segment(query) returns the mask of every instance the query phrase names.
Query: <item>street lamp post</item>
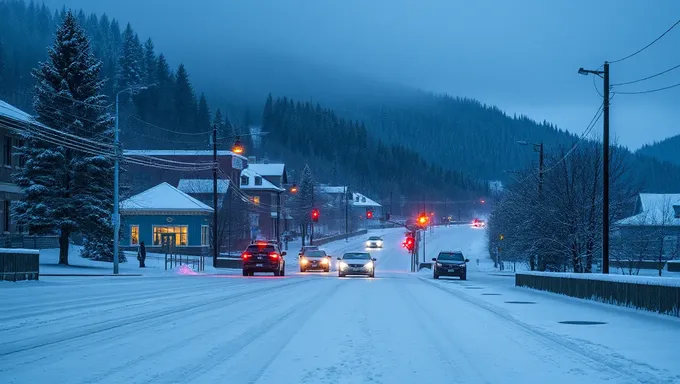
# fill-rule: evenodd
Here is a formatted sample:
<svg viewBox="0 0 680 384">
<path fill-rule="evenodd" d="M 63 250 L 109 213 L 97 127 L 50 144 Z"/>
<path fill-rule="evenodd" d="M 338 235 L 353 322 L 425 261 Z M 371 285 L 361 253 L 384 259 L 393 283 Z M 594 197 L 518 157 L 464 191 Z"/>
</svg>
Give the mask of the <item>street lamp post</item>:
<svg viewBox="0 0 680 384">
<path fill-rule="evenodd" d="M 605 62 L 603 66 L 603 70 L 587 70 L 581 67 L 578 71 L 579 74 L 584 75 L 592 74 L 603 78 L 604 85 L 603 88 L 603 214 L 602 218 L 603 224 L 602 231 L 602 274 L 609 274 L 609 231 L 610 227 L 609 218 L 609 160 L 609 115 L 610 93 L 609 68 L 609 63 Z"/>
<path fill-rule="evenodd" d="M 143 90 L 148 89 L 148 86 L 133 86 L 120 91 L 116 93 L 116 110 L 114 136 L 114 148 L 115 152 L 114 159 L 114 181 L 113 212 L 112 219 L 114 227 L 113 260 L 113 274 L 117 275 L 119 272 L 119 243 L 120 225 L 119 200 L 119 160 L 121 155 L 119 135 L 119 95 L 126 92 L 137 92 Z"/>
</svg>

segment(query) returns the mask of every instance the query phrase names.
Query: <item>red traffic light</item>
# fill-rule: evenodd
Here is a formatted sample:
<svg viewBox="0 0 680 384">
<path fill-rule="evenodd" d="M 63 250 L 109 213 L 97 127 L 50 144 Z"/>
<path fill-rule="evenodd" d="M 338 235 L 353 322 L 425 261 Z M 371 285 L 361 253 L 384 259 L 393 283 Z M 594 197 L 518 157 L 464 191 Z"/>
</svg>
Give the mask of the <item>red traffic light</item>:
<svg viewBox="0 0 680 384">
<path fill-rule="evenodd" d="M 413 237 L 407 237 L 404 243 L 404 246 L 407 250 L 412 251 L 414 248 L 415 241 Z"/>
<path fill-rule="evenodd" d="M 313 222 L 318 222 L 319 216 L 320 214 L 318 209 L 313 209 L 311 214 Z"/>
<path fill-rule="evenodd" d="M 373 212 L 369 210 L 366 213 L 367 220 L 368 219 L 372 219 L 373 217 Z"/>
</svg>

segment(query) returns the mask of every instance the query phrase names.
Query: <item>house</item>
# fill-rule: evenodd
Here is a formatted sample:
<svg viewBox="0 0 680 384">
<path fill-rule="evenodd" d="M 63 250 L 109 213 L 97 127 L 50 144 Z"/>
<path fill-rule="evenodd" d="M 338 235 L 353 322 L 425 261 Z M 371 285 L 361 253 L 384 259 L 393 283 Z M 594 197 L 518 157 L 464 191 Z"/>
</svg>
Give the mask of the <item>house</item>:
<svg viewBox="0 0 680 384">
<path fill-rule="evenodd" d="M 250 170 L 262 176 L 267 180 L 278 187 L 283 188 L 288 182 L 286 169 L 285 164 L 279 163 L 263 163 L 249 162 L 248 167 Z"/>
<path fill-rule="evenodd" d="M 635 247 L 641 254 L 643 260 L 658 260 L 661 253 L 663 259 L 672 259 L 680 257 L 680 194 L 653 194 L 643 193 L 638 196 L 635 206 L 634 215 L 615 222 L 615 239 L 628 248 Z"/>
<path fill-rule="evenodd" d="M 142 241 L 149 252 L 162 252 L 163 237 L 170 235 L 174 237 L 174 245 L 178 253 L 185 254 L 209 254 L 210 238 L 210 222 L 213 212 L 211 207 L 192 197 L 164 181 L 158 185 L 122 201 L 120 211 L 122 216 L 121 237 L 121 249 L 128 250 L 135 250 Z"/>
<path fill-rule="evenodd" d="M 338 186 L 320 185 L 317 188 L 320 196 L 316 199 L 321 201 L 326 212 L 325 216 L 328 227 L 332 231 L 344 231 L 345 227 L 345 215 L 349 214 L 348 223 L 350 229 L 354 229 L 359 226 L 364 227 L 370 227 L 379 226 L 380 222 L 379 218 L 382 214 L 382 205 L 361 193 L 352 191 L 346 186 Z M 373 219 L 367 219 L 366 215 L 368 211 L 373 211 Z"/>
<path fill-rule="evenodd" d="M 178 183 L 177 189 L 197 199 L 203 203 L 213 208 L 214 198 L 214 188 L 213 179 L 180 179 Z M 230 180 L 218 179 L 217 182 L 218 208 L 229 190 Z"/>
<path fill-rule="evenodd" d="M 278 186 L 273 183 L 264 176 L 255 172 L 250 166 L 241 172 L 240 181 L 240 188 L 250 201 L 251 239 L 261 238 L 272 239 L 277 239 L 277 232 L 280 234 L 283 230 L 288 217 L 284 221 L 283 216 L 284 209 L 281 196 L 285 189 Z M 278 213 L 281 212 L 282 219 L 278 221 Z"/>
<path fill-rule="evenodd" d="M 23 191 L 13 181 L 12 175 L 16 170 L 24 165 L 23 159 L 16 155 L 16 148 L 24 145 L 19 135 L 19 131 L 27 126 L 44 127 L 29 114 L 5 102 L 0 100 L 0 225 L 0 247 L 13 248 L 58 248 L 58 240 L 56 236 L 29 236 L 25 229 L 18 226 L 12 213 L 15 202 L 21 198 Z"/>
<path fill-rule="evenodd" d="M 131 193 L 138 193 L 162 182 L 166 182 L 172 185 L 178 185 L 181 179 L 213 179 L 213 169 L 208 165 L 213 163 L 213 151 L 209 150 L 125 150 L 124 155 L 136 158 L 144 162 L 163 161 L 165 165 L 169 162 L 176 162 L 181 169 L 164 169 L 157 167 L 127 163 L 124 175 L 126 184 L 132 186 Z M 217 152 L 218 174 L 219 179 L 233 180 L 237 186 L 241 171 L 249 166 L 247 158 L 227 150 L 219 150 Z M 208 166 L 192 168 L 185 165 L 188 163 Z"/>
</svg>

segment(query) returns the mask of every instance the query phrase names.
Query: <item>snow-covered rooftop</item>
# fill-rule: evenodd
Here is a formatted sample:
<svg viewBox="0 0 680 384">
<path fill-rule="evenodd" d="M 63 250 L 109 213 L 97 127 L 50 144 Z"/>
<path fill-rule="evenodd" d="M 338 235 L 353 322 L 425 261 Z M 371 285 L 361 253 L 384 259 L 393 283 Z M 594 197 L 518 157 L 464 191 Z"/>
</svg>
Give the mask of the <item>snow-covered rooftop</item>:
<svg viewBox="0 0 680 384">
<path fill-rule="evenodd" d="M 241 171 L 241 178 L 248 177 L 248 184 L 244 186 L 242 182 L 239 189 L 246 190 L 265 190 L 284 191 L 284 189 L 278 187 L 264 178 L 262 175 L 254 171 L 249 167 Z M 260 177 L 262 181 L 262 185 L 255 185 L 255 177 Z"/>
<path fill-rule="evenodd" d="M 257 173 L 263 176 L 283 176 L 285 169 L 285 164 L 277 163 L 263 164 L 265 163 L 255 163 L 253 164 L 248 164 L 248 168 Z"/>
<path fill-rule="evenodd" d="M 121 202 L 121 211 L 133 212 L 166 211 L 184 211 L 212 213 L 213 209 L 205 204 L 174 187 L 166 182 L 160 184 L 125 200 Z"/>
<path fill-rule="evenodd" d="M 366 207 L 381 207 L 381 205 L 373 200 L 362 194 L 357 192 L 352 192 L 353 197 L 351 205 L 355 206 Z"/>
<path fill-rule="evenodd" d="M 0 101 L 0 116 L 6 117 L 15 120 L 27 123 L 36 123 L 34 117 L 27 113 L 1 100 Z"/>
<path fill-rule="evenodd" d="M 657 226 L 661 225 L 668 226 L 680 226 L 680 218 L 676 217 L 676 209 L 680 211 L 680 194 L 648 194 L 644 193 L 639 195 L 640 207 L 640 212 L 636 215 L 620 220 L 615 224 L 625 226 Z"/>
<path fill-rule="evenodd" d="M 213 150 L 179 150 L 169 149 L 167 150 L 125 150 L 123 155 L 134 156 L 213 156 Z M 247 158 L 243 156 L 234 153 L 234 152 L 226 150 L 218 150 L 217 153 L 218 156 L 232 156 L 247 160 Z"/>
<path fill-rule="evenodd" d="M 202 194 L 213 193 L 213 179 L 181 179 L 178 184 L 177 189 L 185 193 L 192 194 Z M 227 193 L 229 185 L 229 180 L 218 179 L 217 184 L 217 193 L 222 194 Z"/>
</svg>

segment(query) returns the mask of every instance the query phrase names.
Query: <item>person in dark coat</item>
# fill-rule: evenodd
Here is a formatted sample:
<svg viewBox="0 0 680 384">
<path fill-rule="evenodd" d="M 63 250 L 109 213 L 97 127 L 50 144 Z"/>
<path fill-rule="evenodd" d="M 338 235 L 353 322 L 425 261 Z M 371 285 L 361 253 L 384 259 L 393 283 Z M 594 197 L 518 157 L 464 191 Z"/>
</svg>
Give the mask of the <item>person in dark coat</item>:
<svg viewBox="0 0 680 384">
<path fill-rule="evenodd" d="M 140 242 L 140 244 L 138 254 L 138 259 L 140 264 L 140 268 L 144 268 L 145 266 L 146 251 L 144 242 Z"/>
</svg>

